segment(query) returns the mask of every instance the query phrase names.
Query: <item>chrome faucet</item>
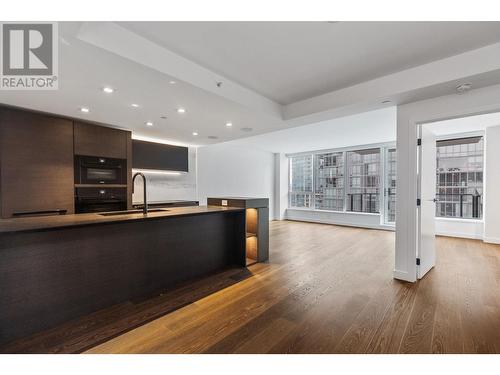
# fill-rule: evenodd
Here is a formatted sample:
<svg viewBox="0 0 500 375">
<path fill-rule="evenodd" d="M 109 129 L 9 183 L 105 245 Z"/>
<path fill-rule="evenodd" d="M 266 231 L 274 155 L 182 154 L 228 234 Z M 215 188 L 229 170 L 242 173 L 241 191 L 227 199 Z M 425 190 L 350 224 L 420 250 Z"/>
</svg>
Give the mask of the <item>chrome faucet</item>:
<svg viewBox="0 0 500 375">
<path fill-rule="evenodd" d="M 141 176 L 143 180 L 143 214 L 146 215 L 147 215 L 148 210 L 147 199 L 146 182 L 146 178 L 144 174 L 140 172 L 138 172 L 134 174 L 132 181 L 132 193 L 134 193 L 135 185 L 135 180 L 137 176 Z"/>
</svg>

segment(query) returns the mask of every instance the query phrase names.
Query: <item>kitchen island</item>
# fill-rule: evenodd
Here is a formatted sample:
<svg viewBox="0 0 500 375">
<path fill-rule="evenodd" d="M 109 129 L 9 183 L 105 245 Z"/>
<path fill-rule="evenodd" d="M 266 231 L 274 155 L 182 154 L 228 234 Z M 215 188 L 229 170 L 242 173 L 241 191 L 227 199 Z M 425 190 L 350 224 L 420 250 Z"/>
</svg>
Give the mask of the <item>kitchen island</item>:
<svg viewBox="0 0 500 375">
<path fill-rule="evenodd" d="M 193 206 L 165 209 L 146 214 L 138 213 L 103 215 L 97 213 L 8 219 L 0 220 L 0 323 L 0 345 L 56 326 L 70 320 L 125 301 L 146 299 L 177 284 L 231 267 L 245 267 L 245 212 L 243 208 L 206 206 Z"/>
</svg>

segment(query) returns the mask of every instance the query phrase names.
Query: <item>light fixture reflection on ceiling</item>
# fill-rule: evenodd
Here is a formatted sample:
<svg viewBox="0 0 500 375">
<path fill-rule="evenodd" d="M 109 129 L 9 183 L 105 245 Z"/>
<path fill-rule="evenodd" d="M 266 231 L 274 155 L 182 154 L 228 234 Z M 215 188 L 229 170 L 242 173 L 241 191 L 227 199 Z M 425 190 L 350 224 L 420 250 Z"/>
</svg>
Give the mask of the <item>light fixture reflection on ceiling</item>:
<svg viewBox="0 0 500 375">
<path fill-rule="evenodd" d="M 89 113 L 90 111 L 90 109 L 86 107 L 82 107 L 81 106 L 80 111 L 84 113 Z"/>
<path fill-rule="evenodd" d="M 148 120 L 145 124 L 148 126 L 153 126 L 154 125 L 153 122 L 149 121 Z"/>
<path fill-rule="evenodd" d="M 186 112 L 186 109 L 181 107 L 182 108 L 178 108 L 177 111 L 178 113 L 182 113 L 181 114 Z"/>
<path fill-rule="evenodd" d="M 114 92 L 115 90 L 111 87 L 105 87 L 101 90 L 104 92 L 110 94 Z"/>
</svg>

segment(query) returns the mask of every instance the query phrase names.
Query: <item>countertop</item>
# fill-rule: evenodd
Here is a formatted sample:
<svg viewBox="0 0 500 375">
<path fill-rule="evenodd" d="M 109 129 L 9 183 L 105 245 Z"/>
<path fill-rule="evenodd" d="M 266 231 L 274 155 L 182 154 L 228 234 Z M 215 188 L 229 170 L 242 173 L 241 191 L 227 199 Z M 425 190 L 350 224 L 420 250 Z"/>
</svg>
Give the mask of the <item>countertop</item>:
<svg viewBox="0 0 500 375">
<path fill-rule="evenodd" d="M 148 202 L 148 206 L 153 207 L 165 206 L 186 205 L 186 206 L 191 205 L 198 205 L 199 201 L 193 200 L 165 200 L 161 201 L 154 201 Z M 140 202 L 133 202 L 132 206 L 135 207 L 141 207 L 143 206 L 143 202 L 138 201 Z"/>
<path fill-rule="evenodd" d="M 146 217 L 141 213 L 127 214 L 112 216 L 103 216 L 97 213 L 76 214 L 17 218 L 5 219 L 0 219 L 0 234 L 19 232 L 39 231 L 60 228 L 112 223 L 151 220 L 179 216 L 189 216 L 231 211 L 243 211 L 243 208 L 229 207 L 207 206 L 189 206 L 185 207 L 168 208 L 163 211 L 157 212 L 149 212 Z"/>
</svg>

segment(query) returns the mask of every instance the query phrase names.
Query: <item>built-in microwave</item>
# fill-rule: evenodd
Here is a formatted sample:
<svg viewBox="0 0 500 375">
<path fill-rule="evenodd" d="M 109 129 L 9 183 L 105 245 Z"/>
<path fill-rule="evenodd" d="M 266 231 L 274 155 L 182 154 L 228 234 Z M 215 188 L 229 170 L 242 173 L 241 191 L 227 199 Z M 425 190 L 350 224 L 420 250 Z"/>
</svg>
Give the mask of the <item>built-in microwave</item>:
<svg viewBox="0 0 500 375">
<path fill-rule="evenodd" d="M 75 158 L 75 184 L 80 185 L 91 185 L 100 184 L 104 185 L 108 184 L 119 185 L 125 185 L 127 182 L 127 159 L 121 159 L 101 157 L 92 156 L 76 155 Z"/>
</svg>

